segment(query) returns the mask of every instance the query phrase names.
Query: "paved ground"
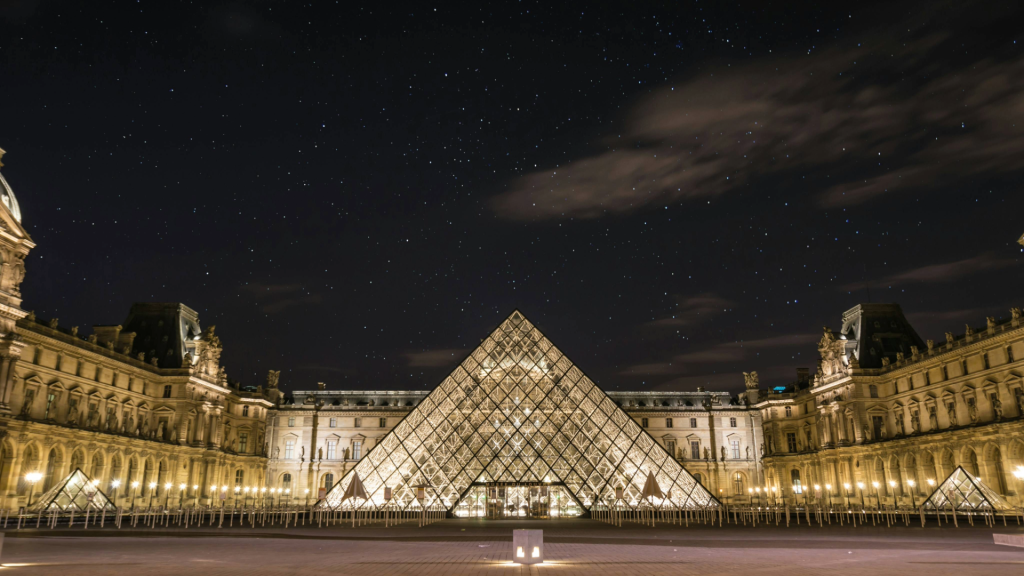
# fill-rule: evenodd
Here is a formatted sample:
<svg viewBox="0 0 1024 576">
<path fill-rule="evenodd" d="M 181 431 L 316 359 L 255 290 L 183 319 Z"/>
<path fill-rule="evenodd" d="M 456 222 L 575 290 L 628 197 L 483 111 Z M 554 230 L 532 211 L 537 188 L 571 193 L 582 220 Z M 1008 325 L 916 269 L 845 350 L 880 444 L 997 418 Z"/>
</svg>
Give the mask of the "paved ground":
<svg viewBox="0 0 1024 576">
<path fill-rule="evenodd" d="M 1024 574 L 1024 550 L 992 545 L 992 532 L 1024 533 L 1024 527 L 897 528 L 849 527 L 681 527 L 629 525 L 620 529 L 590 520 L 566 520 L 543 522 L 447 520 L 418 529 L 414 522 L 386 529 L 380 526 L 313 528 L 236 528 L 100 530 L 94 528 L 7 530 L 2 555 L 3 573 L 72 575 L 129 574 L 136 576 L 193 573 L 208 575 L 239 574 L 249 576 L 299 574 L 364 575 L 469 575 L 540 574 L 591 575 L 612 574 L 647 575 L 725 574 L 796 576 L 819 575 L 826 571 L 873 576 L 923 574 L 930 576 L 976 574 L 995 575 Z M 544 528 L 546 564 L 531 568 L 510 564 L 512 528 Z"/>
</svg>

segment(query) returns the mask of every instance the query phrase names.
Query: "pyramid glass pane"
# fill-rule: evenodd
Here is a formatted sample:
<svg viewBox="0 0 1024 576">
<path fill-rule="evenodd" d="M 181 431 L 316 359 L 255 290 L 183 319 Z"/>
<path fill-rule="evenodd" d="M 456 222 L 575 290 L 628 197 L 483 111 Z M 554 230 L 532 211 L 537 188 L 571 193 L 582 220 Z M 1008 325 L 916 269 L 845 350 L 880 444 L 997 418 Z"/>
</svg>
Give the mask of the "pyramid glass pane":
<svg viewBox="0 0 1024 576">
<path fill-rule="evenodd" d="M 115 507 L 108 498 L 89 477 L 78 468 L 38 498 L 28 511 L 32 513 L 49 510 L 83 512 L 87 510 L 98 511 L 104 510 L 115 511 Z"/>
<path fill-rule="evenodd" d="M 721 505 L 575 365 L 551 344 L 518 310 L 509 317 L 447 377 L 349 473 L 339 481 L 318 506 L 326 509 L 352 505 L 343 499 L 355 471 L 362 478 L 370 498 L 357 504 L 370 509 L 382 506 L 418 507 L 415 486 L 427 483 L 427 503 L 441 503 L 455 514 L 494 517 L 540 517 L 571 516 L 585 513 L 600 494 L 604 505 L 613 500 L 616 488 L 622 488 L 628 505 L 637 503 L 648 475 L 654 473 L 663 493 L 672 487 L 672 503 L 684 507 L 716 507 Z M 383 499 L 385 485 L 393 489 L 394 500 L 387 504 Z"/>
<path fill-rule="evenodd" d="M 967 511 L 1004 511 L 1012 508 L 1009 504 L 977 478 L 958 466 L 936 489 L 923 504 L 925 509 Z"/>
</svg>

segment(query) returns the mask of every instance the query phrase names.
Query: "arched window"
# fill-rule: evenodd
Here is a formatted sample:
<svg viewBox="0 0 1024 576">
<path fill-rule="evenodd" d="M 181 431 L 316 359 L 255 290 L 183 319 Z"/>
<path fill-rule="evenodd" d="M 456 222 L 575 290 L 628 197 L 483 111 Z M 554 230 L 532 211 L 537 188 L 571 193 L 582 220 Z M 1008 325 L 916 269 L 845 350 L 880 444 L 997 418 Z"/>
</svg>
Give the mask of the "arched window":
<svg viewBox="0 0 1024 576">
<path fill-rule="evenodd" d="M 235 473 L 235 487 L 242 487 L 244 482 L 244 470 L 238 469 Z"/>
<path fill-rule="evenodd" d="M 733 479 L 735 495 L 739 496 L 744 494 L 746 492 L 745 481 L 744 477 L 742 473 L 736 472 Z"/>
<path fill-rule="evenodd" d="M 282 478 L 282 488 L 288 490 L 291 488 L 292 477 L 290 473 L 285 473 Z"/>
<path fill-rule="evenodd" d="M 802 494 L 803 490 L 801 481 L 800 476 L 800 471 L 794 468 L 791 472 L 791 479 L 793 491 L 796 494 Z"/>
<path fill-rule="evenodd" d="M 56 448 L 53 448 L 49 453 L 47 461 L 47 466 L 45 474 L 45 479 L 43 487 L 43 491 L 47 490 L 53 486 L 55 482 L 60 479 L 55 477 L 58 472 L 57 468 L 59 467 L 58 454 Z"/>
</svg>

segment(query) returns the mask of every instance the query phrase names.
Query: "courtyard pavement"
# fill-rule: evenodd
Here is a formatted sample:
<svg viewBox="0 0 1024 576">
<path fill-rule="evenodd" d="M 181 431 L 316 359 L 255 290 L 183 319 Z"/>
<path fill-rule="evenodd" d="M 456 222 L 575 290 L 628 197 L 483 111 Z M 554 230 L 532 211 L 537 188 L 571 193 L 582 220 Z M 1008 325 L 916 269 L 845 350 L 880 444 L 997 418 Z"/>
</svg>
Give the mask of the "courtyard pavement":
<svg viewBox="0 0 1024 576">
<path fill-rule="evenodd" d="M 757 526 L 696 527 L 624 525 L 623 529 L 588 520 L 522 521 L 446 520 L 419 529 L 414 522 L 388 528 L 367 526 L 233 528 L 195 527 L 185 530 L 158 527 L 115 530 L 92 528 L 7 530 L 0 563 L 4 574 L 77 575 L 131 574 L 135 576 L 185 574 L 253 576 L 295 574 L 367 575 L 508 575 L 530 574 L 595 575 L 612 574 L 645 575 L 729 574 L 794 576 L 830 573 L 872 576 L 922 574 L 931 576 L 976 574 L 995 575 L 1024 574 L 1024 549 L 993 545 L 992 533 L 1024 533 L 1024 527 L 899 527 L 794 527 Z M 527 568 L 512 564 L 511 531 L 516 528 L 544 529 L 546 564 Z"/>
</svg>

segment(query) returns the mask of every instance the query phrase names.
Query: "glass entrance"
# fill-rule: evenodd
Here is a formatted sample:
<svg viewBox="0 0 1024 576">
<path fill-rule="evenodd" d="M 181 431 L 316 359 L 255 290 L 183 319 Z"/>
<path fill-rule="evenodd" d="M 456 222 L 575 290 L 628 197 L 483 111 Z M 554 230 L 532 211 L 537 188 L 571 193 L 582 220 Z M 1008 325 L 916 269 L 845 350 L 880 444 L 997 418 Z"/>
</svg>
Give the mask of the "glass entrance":
<svg viewBox="0 0 1024 576">
<path fill-rule="evenodd" d="M 583 508 L 563 485 L 544 483 L 474 483 L 467 491 L 464 497 L 452 511 L 456 517 L 466 517 L 500 519 L 543 519 L 565 517 L 576 517 L 583 513 Z"/>
</svg>

